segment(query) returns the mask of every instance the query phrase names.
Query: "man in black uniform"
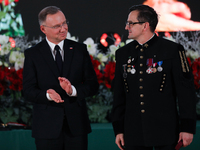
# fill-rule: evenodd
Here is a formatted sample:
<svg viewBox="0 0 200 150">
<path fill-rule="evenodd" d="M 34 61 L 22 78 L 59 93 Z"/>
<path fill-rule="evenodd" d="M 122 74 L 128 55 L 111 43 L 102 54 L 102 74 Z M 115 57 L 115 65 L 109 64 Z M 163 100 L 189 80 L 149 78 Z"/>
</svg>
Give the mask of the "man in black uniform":
<svg viewBox="0 0 200 150">
<path fill-rule="evenodd" d="M 159 37 L 154 33 L 158 20 L 158 15 L 151 7 L 144 5 L 136 5 L 131 7 L 125 29 L 129 32 L 128 39 L 134 39 L 134 41 L 116 51 L 116 64 L 114 88 L 114 101 L 112 113 L 113 126 L 116 137 L 116 143 L 121 150 L 125 148 L 127 150 L 154 150 L 174 150 L 177 143 L 182 140 L 184 148 L 192 142 L 196 127 L 195 90 L 191 70 L 186 59 L 184 48 L 178 44 Z"/>
</svg>

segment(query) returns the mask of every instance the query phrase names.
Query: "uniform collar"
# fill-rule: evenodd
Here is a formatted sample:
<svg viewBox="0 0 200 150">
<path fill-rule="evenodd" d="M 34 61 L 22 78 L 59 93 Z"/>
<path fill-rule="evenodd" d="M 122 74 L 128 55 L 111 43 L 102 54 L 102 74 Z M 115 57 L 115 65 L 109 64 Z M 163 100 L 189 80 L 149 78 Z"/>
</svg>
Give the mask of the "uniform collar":
<svg viewBox="0 0 200 150">
<path fill-rule="evenodd" d="M 158 38 L 156 34 L 154 34 L 146 43 L 142 44 L 141 44 L 137 42 L 135 49 L 136 47 L 136 49 L 140 47 L 147 48 L 152 45 L 153 45 L 153 44 L 157 38 Z"/>
</svg>

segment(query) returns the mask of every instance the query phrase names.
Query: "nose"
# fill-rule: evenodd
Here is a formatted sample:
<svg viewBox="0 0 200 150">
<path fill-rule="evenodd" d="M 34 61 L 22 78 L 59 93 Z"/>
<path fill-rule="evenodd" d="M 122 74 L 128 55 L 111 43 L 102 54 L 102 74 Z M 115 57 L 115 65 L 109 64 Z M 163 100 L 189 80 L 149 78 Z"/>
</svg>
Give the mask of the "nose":
<svg viewBox="0 0 200 150">
<path fill-rule="evenodd" d="M 125 26 L 125 30 L 128 30 L 129 29 L 129 25 L 126 24 Z"/>
</svg>

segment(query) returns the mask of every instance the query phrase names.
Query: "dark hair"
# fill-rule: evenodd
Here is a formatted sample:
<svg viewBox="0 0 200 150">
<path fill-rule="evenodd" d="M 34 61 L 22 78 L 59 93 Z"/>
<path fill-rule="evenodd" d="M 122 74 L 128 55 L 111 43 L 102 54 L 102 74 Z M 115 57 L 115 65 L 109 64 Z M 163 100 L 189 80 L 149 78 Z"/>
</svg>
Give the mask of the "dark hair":
<svg viewBox="0 0 200 150">
<path fill-rule="evenodd" d="M 59 11 L 61 11 L 61 9 L 55 6 L 49 6 L 47 7 L 46 7 L 40 11 L 40 13 L 38 15 L 39 24 L 42 25 L 43 22 L 45 21 L 48 14 L 55 14 Z"/>
<path fill-rule="evenodd" d="M 158 23 L 158 15 L 154 9 L 146 5 L 136 5 L 132 6 L 129 10 L 129 12 L 135 11 L 135 10 L 139 12 L 138 16 L 137 17 L 138 21 L 141 22 L 148 22 L 150 26 L 150 30 L 153 32 L 154 32 Z"/>
</svg>

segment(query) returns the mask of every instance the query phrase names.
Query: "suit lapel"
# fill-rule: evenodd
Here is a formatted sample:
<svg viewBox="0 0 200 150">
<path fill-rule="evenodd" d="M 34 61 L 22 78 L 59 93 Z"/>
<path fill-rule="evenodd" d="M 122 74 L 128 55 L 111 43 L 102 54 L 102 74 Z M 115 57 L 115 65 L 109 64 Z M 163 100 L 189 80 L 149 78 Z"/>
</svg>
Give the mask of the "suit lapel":
<svg viewBox="0 0 200 150">
<path fill-rule="evenodd" d="M 71 66 L 72 61 L 75 48 L 74 44 L 72 44 L 69 40 L 65 40 L 64 43 L 64 58 L 63 71 L 63 75 L 64 77 L 68 77 L 68 75 L 70 71 L 72 64 Z"/>
<path fill-rule="evenodd" d="M 42 53 L 41 57 L 43 57 L 49 67 L 49 68 L 55 76 L 57 78 L 59 75 L 60 77 L 59 72 L 58 67 L 57 67 L 53 57 L 49 46 L 47 42 L 45 41 L 47 40 L 44 40 L 40 49 L 41 55 Z"/>
</svg>

